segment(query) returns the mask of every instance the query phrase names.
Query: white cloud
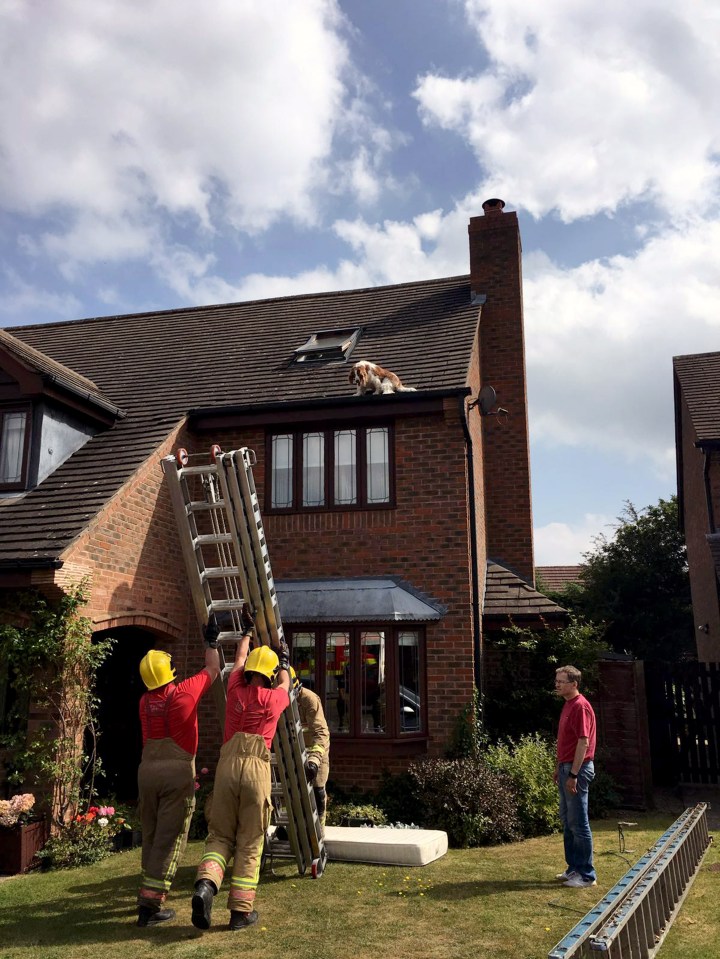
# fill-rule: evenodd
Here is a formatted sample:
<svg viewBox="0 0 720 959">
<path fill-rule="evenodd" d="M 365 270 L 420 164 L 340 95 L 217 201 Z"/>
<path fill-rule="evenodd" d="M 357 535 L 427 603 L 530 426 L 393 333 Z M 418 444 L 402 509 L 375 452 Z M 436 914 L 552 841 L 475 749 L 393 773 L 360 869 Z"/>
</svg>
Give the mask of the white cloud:
<svg viewBox="0 0 720 959">
<path fill-rule="evenodd" d="M 612 535 L 611 527 L 616 521 L 609 517 L 595 514 L 585 514 L 582 522 L 575 524 L 553 522 L 541 527 L 536 527 L 534 531 L 535 561 L 536 566 L 575 565 L 582 563 L 583 554 L 593 549 L 593 540 L 601 533 Z"/>
<path fill-rule="evenodd" d="M 381 163 L 389 138 L 373 120 L 371 107 L 362 101 L 343 35 L 344 21 L 335 0 L 306 0 L 300 5 L 277 0 L 219 0 L 200 9 L 192 0 L 57 0 L 40 11 L 35 4 L 4 4 L 0 9 L 0 42 L 5 94 L 0 96 L 0 202 L 4 209 L 30 217 L 52 217 L 53 226 L 39 243 L 52 257 L 67 263 L 146 257 L 148 248 L 163 242 L 169 223 L 212 231 L 229 227 L 248 232 L 262 231 L 281 215 L 307 225 L 317 221 L 316 194 L 330 182 L 361 201 L 376 199 L 382 187 Z M 347 175 L 347 156 L 360 143 L 364 149 Z"/>
<path fill-rule="evenodd" d="M 714 350 L 720 346 L 720 313 L 716 310 L 720 288 L 720 220 L 704 221 L 652 238 L 634 257 L 616 256 L 606 261 L 592 261 L 570 270 L 560 270 L 542 255 L 526 257 L 524 290 L 531 427 L 534 439 L 549 445 L 583 446 L 623 454 L 629 461 L 650 460 L 658 474 L 670 479 L 674 472 L 672 356 Z"/>
<path fill-rule="evenodd" d="M 430 73 L 420 78 L 415 92 L 424 122 L 454 131 L 468 142 L 488 176 L 480 192 L 493 188 L 495 195 L 514 198 L 536 217 L 556 208 L 565 221 L 617 208 L 637 198 L 651 198 L 678 217 L 696 205 L 707 206 L 718 200 L 718 151 L 720 147 L 720 117 L 709 92 L 720 88 L 720 15 L 716 0 L 701 0 L 683 5 L 671 0 L 610 0 L 602 4 L 570 0 L 465 0 L 466 14 L 492 61 L 487 71 L 477 76 L 451 77 Z"/>
</svg>

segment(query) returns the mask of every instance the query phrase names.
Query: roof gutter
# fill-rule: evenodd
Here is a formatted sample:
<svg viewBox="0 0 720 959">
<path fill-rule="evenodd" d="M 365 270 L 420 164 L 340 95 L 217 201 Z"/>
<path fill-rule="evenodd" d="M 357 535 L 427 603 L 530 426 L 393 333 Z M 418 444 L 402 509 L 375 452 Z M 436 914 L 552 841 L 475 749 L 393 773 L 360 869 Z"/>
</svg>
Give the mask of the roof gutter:
<svg viewBox="0 0 720 959">
<path fill-rule="evenodd" d="M 472 583 L 473 637 L 473 652 L 474 682 L 480 697 L 481 707 L 484 716 L 484 694 L 481 634 L 481 617 L 479 596 L 480 592 L 479 585 L 477 536 L 477 515 L 474 491 L 475 485 L 472 438 L 467 420 L 467 410 L 464 396 L 459 396 L 458 401 L 460 417 L 465 438 L 469 494 L 471 571 Z"/>
</svg>

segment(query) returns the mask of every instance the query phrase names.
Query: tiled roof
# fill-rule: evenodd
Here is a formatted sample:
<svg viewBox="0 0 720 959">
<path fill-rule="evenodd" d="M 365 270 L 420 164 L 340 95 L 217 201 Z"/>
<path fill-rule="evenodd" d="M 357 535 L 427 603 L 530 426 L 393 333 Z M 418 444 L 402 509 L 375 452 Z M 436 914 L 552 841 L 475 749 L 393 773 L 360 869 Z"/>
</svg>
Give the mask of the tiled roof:
<svg viewBox="0 0 720 959">
<path fill-rule="evenodd" d="M 366 621 L 394 622 L 437 621 L 448 610 L 404 581 L 389 577 L 276 581 L 276 589 L 283 621 L 287 623 L 308 623 Z"/>
<path fill-rule="evenodd" d="M 42 376 L 74 394 L 118 415 L 124 415 L 102 392 L 91 380 L 79 374 L 22 341 L 5 330 L 0 329 L 0 349 L 8 353 L 25 368 Z"/>
<path fill-rule="evenodd" d="M 535 567 L 536 576 L 540 583 L 545 589 L 556 592 L 562 590 L 567 584 L 579 582 L 581 572 L 583 567 L 579 565 L 573 566 L 549 566 Z"/>
<path fill-rule="evenodd" d="M 686 400 L 692 422 L 700 442 L 720 441 L 720 352 L 678 356 L 673 358 L 673 364 L 683 395 Z"/>
<path fill-rule="evenodd" d="M 88 442 L 36 489 L 19 499 L 0 503 L 0 566 L 49 561 L 73 541 L 96 512 L 151 454 L 190 408 L 234 406 L 267 406 L 281 401 L 297 403 L 350 398 L 354 391 L 348 381 L 349 363 L 368 358 L 397 373 L 405 384 L 424 392 L 465 388 L 479 308 L 471 305 L 469 277 L 456 277 L 391 286 L 14 328 L 10 331 L 17 339 L 87 379 L 128 414 L 125 419 Z M 348 363 L 290 365 L 293 353 L 314 331 L 361 326 L 360 341 Z M 379 397 L 357 398 L 357 404 L 384 401 Z M 409 402 L 421 394 L 407 393 L 401 396 Z"/>
<path fill-rule="evenodd" d="M 534 589 L 514 573 L 490 560 L 487 565 L 485 598 L 483 617 L 511 618 L 516 621 L 525 618 L 563 619 L 567 615 L 565 610 L 553 602 L 546 596 Z"/>
</svg>

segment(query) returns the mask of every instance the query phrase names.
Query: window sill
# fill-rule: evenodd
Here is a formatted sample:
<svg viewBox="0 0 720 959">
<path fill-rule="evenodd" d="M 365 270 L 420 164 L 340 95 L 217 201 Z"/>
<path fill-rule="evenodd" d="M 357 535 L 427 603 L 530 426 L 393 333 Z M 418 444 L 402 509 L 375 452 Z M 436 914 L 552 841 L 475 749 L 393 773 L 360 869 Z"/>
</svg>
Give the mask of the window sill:
<svg viewBox="0 0 720 959">
<path fill-rule="evenodd" d="M 375 738 L 368 736 L 351 738 L 331 735 L 331 756 L 343 757 L 374 756 L 382 755 L 405 756 L 421 755 L 427 753 L 428 738 L 425 734 L 394 738 L 379 736 Z"/>
</svg>

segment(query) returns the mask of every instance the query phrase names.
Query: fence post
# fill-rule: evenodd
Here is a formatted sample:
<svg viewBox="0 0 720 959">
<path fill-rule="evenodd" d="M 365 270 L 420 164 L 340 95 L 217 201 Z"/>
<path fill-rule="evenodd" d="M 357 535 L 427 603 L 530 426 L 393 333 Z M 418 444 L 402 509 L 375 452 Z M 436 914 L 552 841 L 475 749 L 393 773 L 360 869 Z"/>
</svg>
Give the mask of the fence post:
<svg viewBox="0 0 720 959">
<path fill-rule="evenodd" d="M 594 704 L 598 723 L 598 739 L 603 767 L 616 781 L 622 789 L 622 805 L 628 808 L 644 809 L 652 807 L 652 777 L 648 719 L 643 663 L 618 654 L 611 654 L 599 661 L 599 690 Z"/>
</svg>

